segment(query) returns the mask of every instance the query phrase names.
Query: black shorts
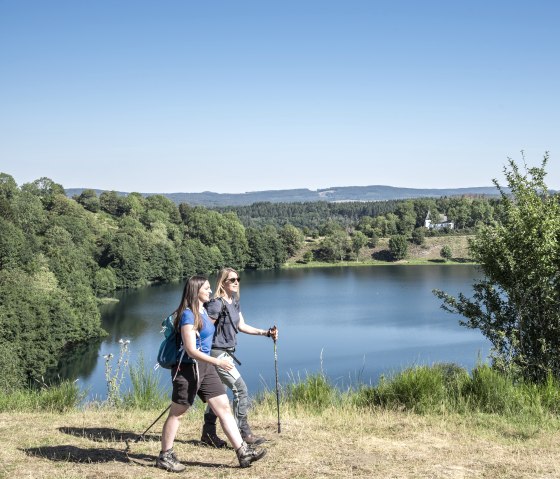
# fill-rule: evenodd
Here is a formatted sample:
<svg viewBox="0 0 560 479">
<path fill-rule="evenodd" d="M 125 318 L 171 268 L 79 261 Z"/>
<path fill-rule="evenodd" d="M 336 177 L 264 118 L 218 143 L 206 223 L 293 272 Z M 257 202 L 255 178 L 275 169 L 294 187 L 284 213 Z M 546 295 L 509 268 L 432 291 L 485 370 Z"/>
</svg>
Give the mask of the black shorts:
<svg viewBox="0 0 560 479">
<path fill-rule="evenodd" d="M 225 389 L 216 371 L 215 366 L 206 362 L 200 361 L 195 364 L 181 364 L 179 372 L 173 384 L 172 401 L 178 404 L 192 406 L 197 395 L 205 403 L 210 399 L 225 394 Z M 176 368 L 171 369 L 171 377 L 175 376 Z M 197 382 L 197 368 L 199 377 Z"/>
</svg>

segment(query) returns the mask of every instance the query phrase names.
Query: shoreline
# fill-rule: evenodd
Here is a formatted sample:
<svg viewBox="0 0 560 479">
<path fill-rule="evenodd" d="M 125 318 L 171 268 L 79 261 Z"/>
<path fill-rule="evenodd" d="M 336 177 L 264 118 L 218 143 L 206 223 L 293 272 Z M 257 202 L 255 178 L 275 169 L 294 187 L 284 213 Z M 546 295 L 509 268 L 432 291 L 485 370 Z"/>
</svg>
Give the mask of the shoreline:
<svg viewBox="0 0 560 479">
<path fill-rule="evenodd" d="M 286 263 L 279 269 L 319 268 L 336 267 L 352 267 L 375 266 L 422 266 L 426 265 L 431 266 L 445 266 L 460 265 L 475 266 L 480 264 L 473 261 L 447 261 L 415 259 L 409 260 L 401 260 L 388 262 L 384 261 L 377 261 L 373 260 L 369 261 L 343 261 L 334 263 L 326 262 L 293 263 Z"/>
</svg>

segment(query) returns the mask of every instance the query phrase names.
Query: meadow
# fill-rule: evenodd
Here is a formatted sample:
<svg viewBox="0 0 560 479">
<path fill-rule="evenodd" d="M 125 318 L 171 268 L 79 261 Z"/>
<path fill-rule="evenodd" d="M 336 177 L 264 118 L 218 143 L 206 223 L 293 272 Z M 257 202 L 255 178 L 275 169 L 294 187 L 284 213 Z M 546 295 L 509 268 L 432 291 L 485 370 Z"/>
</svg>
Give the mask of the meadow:
<svg viewBox="0 0 560 479">
<path fill-rule="evenodd" d="M 203 447 L 199 441 L 203 410 L 202 404 L 198 402 L 182 421 L 175 448 L 179 456 L 188 467 L 181 477 L 304 478 L 382 477 L 387 478 L 551 478 L 560 476 L 560 462 L 556 446 L 560 438 L 559 403 L 560 387 L 552 378 L 540 385 L 515 382 L 482 364 L 470 373 L 452 364 L 438 364 L 407 369 L 392 377 L 382 378 L 377 385 L 340 391 L 319 373 L 282 386 L 280 393 L 280 426 L 279 434 L 275 391 L 266 391 L 254 399 L 251 415 L 255 431 L 269 438 L 267 456 L 248 469 L 239 469 L 232 449 L 218 450 Z M 114 402 L 80 404 L 78 389 L 71 383 L 30 391 L 1 395 L 0 400 L 0 477 L 67 478 L 147 478 L 168 477 L 168 473 L 153 467 L 158 451 L 162 419 L 139 442 L 134 441 L 169 404 L 150 378 L 150 373 L 137 371 L 137 383 Z"/>
</svg>

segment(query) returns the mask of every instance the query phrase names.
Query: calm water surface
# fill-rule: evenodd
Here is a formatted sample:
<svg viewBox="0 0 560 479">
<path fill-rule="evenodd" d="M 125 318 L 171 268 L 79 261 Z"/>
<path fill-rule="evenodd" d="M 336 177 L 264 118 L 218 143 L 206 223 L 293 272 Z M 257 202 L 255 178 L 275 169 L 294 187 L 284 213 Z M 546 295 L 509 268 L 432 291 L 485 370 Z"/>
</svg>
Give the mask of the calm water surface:
<svg viewBox="0 0 560 479">
<path fill-rule="evenodd" d="M 453 362 L 471 369 L 479 357 L 485 358 L 489 350 L 489 342 L 477 331 L 458 326 L 459 316 L 447 313 L 440 308 L 441 301 L 432 294 L 432 289 L 438 288 L 454 295 L 461 291 L 470 297 L 472 281 L 480 275 L 474 266 L 425 265 L 415 266 L 336 267 L 331 268 L 246 272 L 242 273 L 241 304 L 244 317 L 249 324 L 265 329 L 274 324 L 278 325 L 280 332 L 277 351 L 280 381 L 284 382 L 323 370 L 338 386 L 345 387 L 356 382 L 375 383 L 381 374 L 389 374 L 412 365 L 439 362 Z M 161 338 L 160 325 L 163 318 L 178 306 L 184 282 L 119 293 L 120 302 L 102 307 L 103 328 L 110 334 L 103 342 L 93 343 L 75 352 L 73 357 L 66 358 L 59 372 L 62 377 L 78 378 L 83 388 L 89 390 L 89 400 L 106 398 L 105 361 L 102 356 L 111 352 L 118 358 L 120 338 L 130 340 L 130 361 L 134 365 L 142 355 L 147 366 L 152 368 Z M 271 339 L 240 334 L 236 353 L 243 364 L 240 368 L 252 394 L 267 388 L 274 389 L 274 351 Z M 158 369 L 162 388 L 169 388 L 169 371 Z M 130 387 L 126 378 L 122 389 Z"/>
</svg>

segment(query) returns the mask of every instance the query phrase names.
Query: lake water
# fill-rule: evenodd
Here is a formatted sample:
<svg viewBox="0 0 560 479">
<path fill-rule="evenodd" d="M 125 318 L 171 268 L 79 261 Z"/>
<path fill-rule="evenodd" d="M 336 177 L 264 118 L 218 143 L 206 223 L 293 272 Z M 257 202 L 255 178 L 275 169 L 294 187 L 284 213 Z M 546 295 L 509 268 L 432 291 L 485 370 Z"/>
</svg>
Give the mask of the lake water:
<svg viewBox="0 0 560 479">
<path fill-rule="evenodd" d="M 413 365 L 452 361 L 469 369 L 489 353 L 489 343 L 478 330 L 471 330 L 457 324 L 460 317 L 443 311 L 440 307 L 441 302 L 432 293 L 432 289 L 439 288 L 453 295 L 462 292 L 471 297 L 473 280 L 481 276 L 476 267 L 465 265 L 441 265 L 403 266 L 346 267 L 242 272 L 241 305 L 246 322 L 263 330 L 276 323 L 280 333 L 277 348 L 280 381 L 284 383 L 322 370 L 334 383 L 343 388 L 357 382 L 374 384 L 382 373 L 387 375 Z M 66 358 L 58 373 L 63 377 L 78 378 L 82 388 L 89 390 L 89 400 L 106 398 L 105 365 L 104 355 L 112 353 L 114 365 L 119 354 L 119 339 L 130 339 L 130 363 L 135 364 L 142 355 L 148 368 L 155 364 L 155 356 L 162 337 L 160 333 L 162 319 L 178 306 L 184 282 L 118 293 L 119 303 L 104 306 L 102 310 L 103 327 L 110 335 L 101 342 L 93 343 L 74 351 L 73 356 Z M 240 369 L 252 395 L 266 388 L 274 389 L 275 379 L 273 342 L 268 338 L 239 334 L 236 354 L 243 364 Z M 162 388 L 169 389 L 169 371 L 158 369 Z M 127 373 L 122 390 L 129 387 Z"/>
</svg>

